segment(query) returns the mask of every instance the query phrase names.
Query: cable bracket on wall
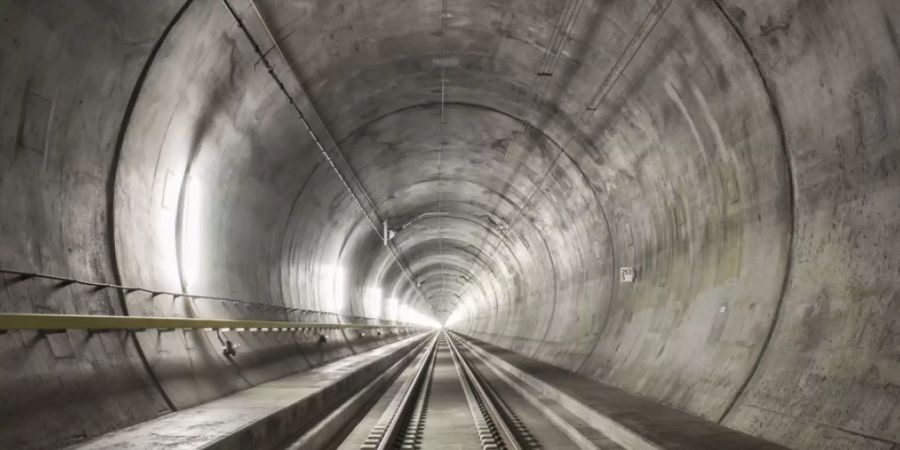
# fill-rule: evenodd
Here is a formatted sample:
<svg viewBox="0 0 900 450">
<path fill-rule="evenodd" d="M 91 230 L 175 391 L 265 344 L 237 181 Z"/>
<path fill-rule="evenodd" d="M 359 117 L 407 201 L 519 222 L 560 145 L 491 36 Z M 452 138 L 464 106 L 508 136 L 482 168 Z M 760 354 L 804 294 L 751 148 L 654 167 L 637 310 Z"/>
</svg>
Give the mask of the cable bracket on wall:
<svg viewBox="0 0 900 450">
<path fill-rule="evenodd" d="M 261 27 L 266 32 L 266 37 L 270 42 L 269 51 L 264 52 L 240 15 L 228 0 L 221 0 L 252 47 L 266 70 L 295 112 L 319 151 L 356 204 L 364 214 L 372 229 L 387 246 L 398 266 L 417 291 L 423 300 L 427 297 L 416 285 L 415 278 L 396 245 L 385 238 L 380 227 L 382 220 L 372 200 L 359 180 L 353 169 L 346 160 L 338 145 L 328 131 L 303 87 L 299 77 L 279 45 L 262 13 L 253 0 L 248 1 L 254 11 Z M 291 76 L 284 80 L 278 76 L 279 72 L 266 55 L 272 50 L 278 55 L 285 68 L 284 72 Z M 286 86 L 286 82 L 290 84 L 290 89 Z M 302 103 L 306 108 L 301 108 Z"/>
</svg>

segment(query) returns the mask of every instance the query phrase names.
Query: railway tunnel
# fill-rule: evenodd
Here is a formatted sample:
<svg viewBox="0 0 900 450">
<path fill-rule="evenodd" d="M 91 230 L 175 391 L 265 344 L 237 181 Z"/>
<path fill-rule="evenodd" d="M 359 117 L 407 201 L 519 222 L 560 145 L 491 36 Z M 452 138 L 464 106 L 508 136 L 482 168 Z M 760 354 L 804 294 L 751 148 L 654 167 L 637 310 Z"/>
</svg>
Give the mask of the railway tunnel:
<svg viewBox="0 0 900 450">
<path fill-rule="evenodd" d="M 337 0 L 3 0 L 0 8 L 0 448 L 353 448 L 900 449 L 900 2 L 889 0 L 387 0 L 376 2 Z"/>
</svg>

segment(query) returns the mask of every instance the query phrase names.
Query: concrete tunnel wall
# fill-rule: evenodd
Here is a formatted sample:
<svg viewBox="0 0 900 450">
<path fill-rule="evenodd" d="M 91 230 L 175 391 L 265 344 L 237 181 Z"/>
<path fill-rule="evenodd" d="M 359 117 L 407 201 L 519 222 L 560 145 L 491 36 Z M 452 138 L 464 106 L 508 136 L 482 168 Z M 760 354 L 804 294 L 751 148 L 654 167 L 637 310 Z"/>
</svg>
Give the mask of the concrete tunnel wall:
<svg viewBox="0 0 900 450">
<path fill-rule="evenodd" d="M 330 315 L 398 318 L 402 304 L 447 320 L 454 329 L 757 436 L 794 448 L 890 448 L 900 441 L 900 351 L 898 126 L 900 122 L 900 3 L 888 1 L 671 1 L 655 28 L 642 27 L 656 1 L 447 1 L 446 31 L 441 34 L 441 2 L 345 2 L 264 0 L 256 1 L 321 117 L 380 213 L 398 231 L 394 241 L 421 287 L 408 281 L 321 155 L 221 2 L 215 0 L 132 2 L 7 2 L 0 10 L 0 176 L 0 266 L 167 289 L 254 299 L 260 307 L 129 294 L 124 301 L 130 314 L 286 319 L 308 318 L 267 305 L 322 311 Z M 369 339 L 334 335 L 327 356 L 311 348 L 315 337 L 231 336 L 243 346 L 235 366 L 220 357 L 215 334 L 143 333 L 138 338 L 59 336 L 43 340 L 25 332 L 0 336 L 1 417 L 0 441 L 47 447 L 121 428 L 176 408 L 197 404 L 330 358 L 377 344 Z M 4 277 L 2 311 L 123 314 L 122 305 L 114 293 Z M 639 269 L 636 284 L 618 283 L 617 271 L 625 265 Z M 256 15 L 245 0 L 232 3 L 251 27 Z M 632 58 L 621 58 L 631 41 L 641 45 Z M 633 41 L 639 29 L 651 29 L 645 40 Z"/>
</svg>

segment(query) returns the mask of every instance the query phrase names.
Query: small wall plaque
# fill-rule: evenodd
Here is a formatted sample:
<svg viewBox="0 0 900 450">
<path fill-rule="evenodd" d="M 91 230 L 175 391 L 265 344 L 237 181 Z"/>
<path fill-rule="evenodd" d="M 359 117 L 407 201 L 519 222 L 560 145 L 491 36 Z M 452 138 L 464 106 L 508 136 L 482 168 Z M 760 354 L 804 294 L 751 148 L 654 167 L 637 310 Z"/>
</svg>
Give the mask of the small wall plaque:
<svg viewBox="0 0 900 450">
<path fill-rule="evenodd" d="M 620 282 L 625 283 L 631 283 L 635 282 L 636 276 L 635 267 L 620 267 Z"/>
</svg>

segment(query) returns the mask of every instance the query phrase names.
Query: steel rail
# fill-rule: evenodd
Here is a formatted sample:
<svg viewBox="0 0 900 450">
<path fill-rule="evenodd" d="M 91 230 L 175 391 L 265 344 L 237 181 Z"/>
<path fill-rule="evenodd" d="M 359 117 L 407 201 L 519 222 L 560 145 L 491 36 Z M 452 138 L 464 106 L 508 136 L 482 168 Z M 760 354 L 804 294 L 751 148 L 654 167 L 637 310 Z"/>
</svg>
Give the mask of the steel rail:
<svg viewBox="0 0 900 450">
<path fill-rule="evenodd" d="M 466 381 L 474 395 L 481 403 L 485 408 L 487 412 L 487 418 L 496 428 L 500 438 L 508 449 L 517 450 L 525 449 L 509 426 L 505 417 L 497 406 L 494 401 L 496 394 L 489 395 L 488 389 L 480 378 L 476 376 L 469 364 L 458 350 L 449 333 L 443 332 L 452 356 L 454 360 L 464 377 L 464 388 Z"/>
<path fill-rule="evenodd" d="M 511 407 L 505 403 L 501 397 L 481 372 L 473 369 L 472 372 L 479 381 L 488 396 L 493 400 L 493 404 L 501 415 L 505 418 L 505 422 L 516 436 L 517 440 L 525 448 L 531 450 L 542 449 L 540 445 Z M 459 338 L 459 336 L 453 335 L 453 342 L 463 348 L 469 349 L 469 346 Z M 474 359 L 479 359 L 476 355 Z"/>
<path fill-rule="evenodd" d="M 396 441 L 405 418 L 411 412 L 411 408 L 415 405 L 415 401 L 426 387 L 433 373 L 433 369 L 437 346 L 438 334 L 435 334 L 425 356 L 418 367 L 412 382 L 409 387 L 404 393 L 377 447 L 377 450 L 386 450 L 392 447 Z"/>
<path fill-rule="evenodd" d="M 278 321 L 189 318 L 139 316 L 91 315 L 40 314 L 0 313 L 0 330 L 91 330 L 95 331 L 165 329 L 200 329 L 223 330 L 264 331 L 275 331 L 309 329 L 383 329 L 388 328 L 415 329 L 419 327 L 403 325 L 381 325 L 342 323 L 321 323 Z"/>
<path fill-rule="evenodd" d="M 474 423 L 478 437 L 482 445 L 482 449 L 497 449 L 506 450 L 506 446 L 504 441 L 497 432 L 497 426 L 492 422 L 483 402 L 481 401 L 468 378 L 457 356 L 452 350 L 448 350 L 449 351 L 459 378 L 460 383 Z M 448 349 L 450 345 L 448 340 Z"/>
<path fill-rule="evenodd" d="M 414 375 L 403 384 L 360 448 L 366 450 L 382 450 L 390 448 L 396 444 L 402 428 L 407 418 L 412 415 L 413 409 L 424 392 L 432 375 L 437 345 L 438 335 L 436 332 L 431 341 L 425 348 L 425 353 L 416 366 Z"/>
</svg>

